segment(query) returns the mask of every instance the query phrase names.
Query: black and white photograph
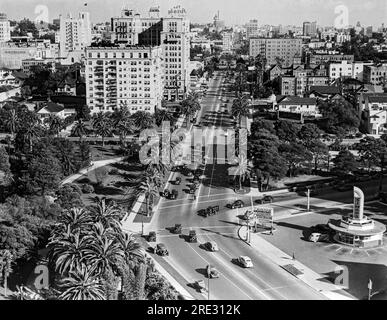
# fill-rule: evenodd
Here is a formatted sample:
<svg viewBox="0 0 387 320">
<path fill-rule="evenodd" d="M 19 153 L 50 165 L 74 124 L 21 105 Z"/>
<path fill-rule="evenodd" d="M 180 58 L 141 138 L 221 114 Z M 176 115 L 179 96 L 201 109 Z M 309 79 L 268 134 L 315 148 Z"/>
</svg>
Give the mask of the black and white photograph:
<svg viewBox="0 0 387 320">
<path fill-rule="evenodd" d="M 387 300 L 387 0 L 7 0 L 0 0 L 0 306 L 14 300 L 125 301 L 127 313 L 139 306 L 144 319 L 187 319 L 213 315 L 245 320 L 249 301 L 259 308 L 258 300 Z"/>
</svg>

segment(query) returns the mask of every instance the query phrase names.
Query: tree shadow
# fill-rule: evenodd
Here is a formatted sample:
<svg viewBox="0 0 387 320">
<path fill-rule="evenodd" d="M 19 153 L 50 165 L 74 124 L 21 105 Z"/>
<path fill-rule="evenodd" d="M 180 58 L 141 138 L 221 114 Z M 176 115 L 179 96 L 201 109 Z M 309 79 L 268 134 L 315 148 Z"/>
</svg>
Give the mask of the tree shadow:
<svg viewBox="0 0 387 320">
<path fill-rule="evenodd" d="M 196 272 L 200 274 L 206 278 L 208 278 L 207 269 L 205 268 L 199 268 L 195 269 Z"/>
</svg>

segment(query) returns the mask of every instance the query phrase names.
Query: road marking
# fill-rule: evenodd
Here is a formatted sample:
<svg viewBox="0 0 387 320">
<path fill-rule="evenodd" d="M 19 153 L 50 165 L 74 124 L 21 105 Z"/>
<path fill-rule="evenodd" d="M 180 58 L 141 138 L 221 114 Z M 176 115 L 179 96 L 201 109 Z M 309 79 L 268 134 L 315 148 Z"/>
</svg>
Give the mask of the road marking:
<svg viewBox="0 0 387 320">
<path fill-rule="evenodd" d="M 223 273 L 222 276 L 226 279 L 234 286 L 251 300 L 256 300 L 251 297 L 245 292 L 236 284 L 226 276 Z M 211 264 L 211 263 L 207 261 L 204 257 L 195 250 L 192 245 L 189 245 L 189 246 L 201 259 L 205 261 L 206 264 Z"/>
<path fill-rule="evenodd" d="M 339 248 L 335 250 L 336 252 L 342 249 L 341 245 Z"/>
<path fill-rule="evenodd" d="M 367 250 L 363 251 L 369 256 L 370 256 Z"/>
</svg>

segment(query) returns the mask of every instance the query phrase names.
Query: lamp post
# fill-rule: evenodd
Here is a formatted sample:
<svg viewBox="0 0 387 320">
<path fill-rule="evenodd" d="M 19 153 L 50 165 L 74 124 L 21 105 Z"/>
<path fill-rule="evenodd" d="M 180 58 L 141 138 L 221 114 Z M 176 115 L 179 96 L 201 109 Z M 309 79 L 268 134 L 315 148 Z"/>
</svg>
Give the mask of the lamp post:
<svg viewBox="0 0 387 320">
<path fill-rule="evenodd" d="M 307 212 L 311 211 L 310 210 L 310 188 L 307 188 Z"/>
<path fill-rule="evenodd" d="M 209 301 L 210 299 L 210 284 L 211 270 L 211 266 L 209 265 L 207 265 L 207 272 L 208 282 L 207 289 L 208 293 L 207 297 Z"/>
</svg>

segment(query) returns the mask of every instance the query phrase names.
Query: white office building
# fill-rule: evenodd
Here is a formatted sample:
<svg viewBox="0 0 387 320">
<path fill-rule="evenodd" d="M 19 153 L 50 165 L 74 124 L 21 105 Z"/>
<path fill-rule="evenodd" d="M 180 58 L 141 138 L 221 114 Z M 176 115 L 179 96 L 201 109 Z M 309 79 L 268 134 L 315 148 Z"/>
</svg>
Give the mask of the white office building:
<svg viewBox="0 0 387 320">
<path fill-rule="evenodd" d="M 68 14 L 66 17 L 60 16 L 60 57 L 65 58 L 72 52 L 79 52 L 82 57 L 84 54 L 85 48 L 89 46 L 92 41 L 90 15 L 88 12 L 80 12 L 77 18 L 73 18 L 71 14 Z M 78 60 L 73 62 L 79 62 Z"/>
<path fill-rule="evenodd" d="M 11 34 L 10 36 L 11 31 L 10 27 L 10 23 L 7 18 L 7 15 L 3 13 L 0 13 L 0 42 L 6 42 L 11 40 Z"/>
</svg>

